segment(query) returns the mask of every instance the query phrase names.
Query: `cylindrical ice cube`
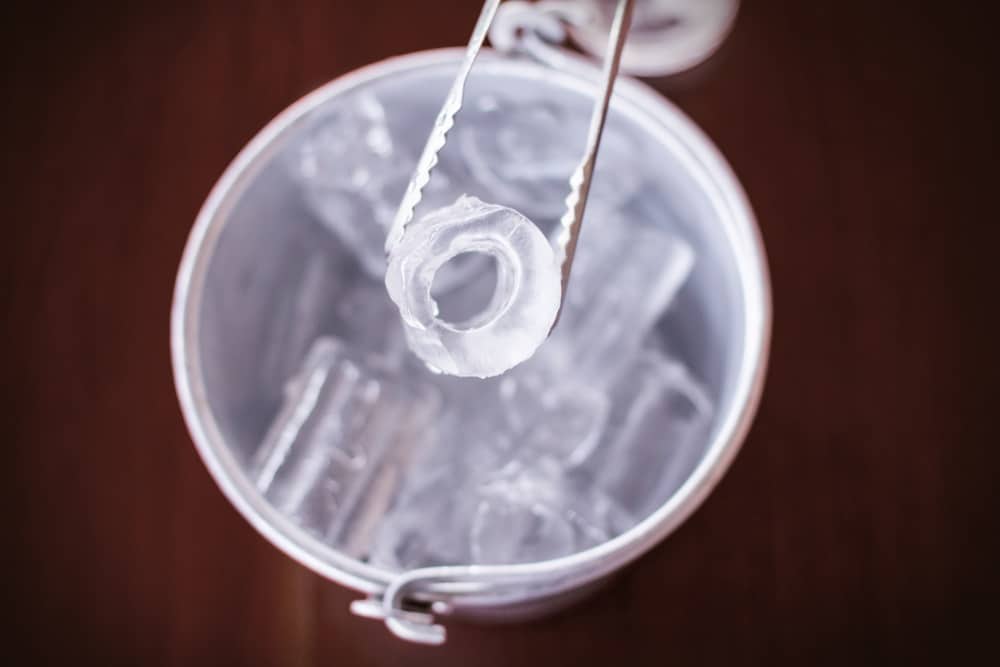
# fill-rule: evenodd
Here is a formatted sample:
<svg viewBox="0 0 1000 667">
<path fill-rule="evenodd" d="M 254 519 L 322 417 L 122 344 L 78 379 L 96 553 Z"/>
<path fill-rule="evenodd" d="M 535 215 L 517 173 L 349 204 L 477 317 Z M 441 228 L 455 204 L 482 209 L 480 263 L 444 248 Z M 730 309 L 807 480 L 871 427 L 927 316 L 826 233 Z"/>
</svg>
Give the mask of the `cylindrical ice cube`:
<svg viewBox="0 0 1000 667">
<path fill-rule="evenodd" d="M 453 375 L 484 378 L 499 375 L 529 358 L 546 338 L 558 311 L 561 295 L 560 273 L 548 240 L 532 222 L 513 209 L 485 203 L 474 197 L 462 196 L 452 205 L 435 211 L 408 225 L 402 239 L 390 252 L 386 281 L 387 292 L 399 308 L 410 348 L 433 370 Z M 431 290 L 437 270 L 461 253 L 490 254 L 496 261 L 497 281 L 493 296 L 482 312 L 463 322 L 455 323 L 442 320 Z"/>
</svg>

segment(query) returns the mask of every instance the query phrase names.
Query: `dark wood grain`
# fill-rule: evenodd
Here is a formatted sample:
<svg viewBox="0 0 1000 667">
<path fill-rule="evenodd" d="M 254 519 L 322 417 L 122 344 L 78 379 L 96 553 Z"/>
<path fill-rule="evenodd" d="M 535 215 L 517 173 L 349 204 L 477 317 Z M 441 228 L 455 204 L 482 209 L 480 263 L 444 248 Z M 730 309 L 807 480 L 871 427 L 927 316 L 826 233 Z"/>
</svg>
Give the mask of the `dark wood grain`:
<svg viewBox="0 0 1000 667">
<path fill-rule="evenodd" d="M 174 274 L 190 225 L 210 186 L 239 148 L 278 111 L 323 81 L 389 55 L 464 42 L 479 4 L 391 0 L 254 2 L 111 3 L 3 9 L 3 200 L 7 205 L 2 298 L 6 316 L 5 463 L 12 645 L 33 662 L 164 665 L 599 664 L 868 664 L 938 662 L 984 644 L 995 619 L 998 509 L 992 482 L 1000 462 L 993 428 L 996 336 L 983 317 L 996 307 L 996 114 L 990 21 L 972 2 L 960 8 L 900 2 L 748 0 L 725 52 L 693 78 L 657 82 L 713 137 L 743 181 L 757 212 L 771 259 L 776 313 L 771 370 L 759 417 L 734 467 L 701 511 L 605 591 L 560 616 L 525 626 L 455 626 L 445 648 L 413 647 L 390 638 L 379 625 L 347 614 L 352 594 L 311 574 L 261 539 L 222 498 L 191 446 L 174 397 L 168 351 L 168 315 Z"/>
</svg>

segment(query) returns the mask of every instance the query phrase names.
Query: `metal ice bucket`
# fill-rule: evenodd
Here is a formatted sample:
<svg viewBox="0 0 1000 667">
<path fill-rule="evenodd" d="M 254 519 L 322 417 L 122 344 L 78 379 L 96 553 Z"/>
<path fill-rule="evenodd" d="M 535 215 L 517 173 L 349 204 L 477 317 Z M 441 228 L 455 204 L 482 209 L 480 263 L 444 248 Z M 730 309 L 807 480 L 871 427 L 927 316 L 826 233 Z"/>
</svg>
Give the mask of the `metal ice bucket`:
<svg viewBox="0 0 1000 667">
<path fill-rule="evenodd" d="M 180 265 L 173 306 L 171 340 L 176 385 L 183 413 L 201 457 L 227 498 L 262 535 L 294 559 L 327 578 L 369 596 L 355 611 L 388 617 L 397 634 L 423 640 L 429 613 L 449 613 L 466 617 L 519 618 L 550 611 L 576 599 L 664 539 L 700 505 L 733 460 L 749 428 L 762 389 L 770 336 L 771 308 L 766 260 L 755 219 L 741 186 L 716 147 L 677 108 L 642 83 L 626 78 L 617 81 L 610 120 L 641 136 L 648 159 L 637 166 L 655 178 L 668 205 L 663 218 L 680 227 L 699 259 L 669 318 L 657 330 L 702 379 L 716 406 L 714 422 L 696 454 L 697 464 L 665 502 L 628 531 L 598 546 L 558 559 L 521 565 L 429 568 L 400 575 L 351 558 L 303 530 L 264 499 L 248 475 L 250 461 L 278 407 L 279 390 L 262 375 L 262 366 L 279 373 L 298 360 L 275 359 L 267 344 L 277 320 L 306 317 L 322 330 L 322 315 L 283 309 L 281 295 L 291 282 L 300 279 L 307 254 L 319 247 L 332 258 L 326 281 L 351 281 L 359 270 L 333 236 L 318 226 L 294 223 L 303 216 L 301 196 L 283 169 L 282 156 L 326 107 L 348 93 L 377 88 L 387 105 L 406 105 L 418 120 L 415 141 L 422 141 L 462 52 L 450 48 L 395 58 L 346 74 L 298 101 L 264 128 L 234 160 L 215 186 L 197 218 Z M 560 72 L 532 61 L 483 52 L 470 85 L 521 95 L 547 96 L 590 108 L 592 84 L 576 70 Z"/>
</svg>

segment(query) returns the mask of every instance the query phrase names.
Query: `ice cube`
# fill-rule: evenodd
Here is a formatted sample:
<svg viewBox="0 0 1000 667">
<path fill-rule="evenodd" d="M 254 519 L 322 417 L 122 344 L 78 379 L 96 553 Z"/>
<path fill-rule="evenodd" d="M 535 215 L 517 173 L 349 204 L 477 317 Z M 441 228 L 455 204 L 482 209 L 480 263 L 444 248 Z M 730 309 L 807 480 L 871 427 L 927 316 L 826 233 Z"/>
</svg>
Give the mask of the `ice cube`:
<svg viewBox="0 0 1000 667">
<path fill-rule="evenodd" d="M 546 457 L 528 466 L 517 460 L 486 480 L 479 488 L 479 500 L 470 530 L 472 562 L 478 564 L 511 564 L 540 561 L 568 555 L 605 541 L 632 523 L 632 519 L 598 488 L 578 481 L 566 474 L 563 464 L 550 457 Z"/>
<path fill-rule="evenodd" d="M 472 174 L 486 190 L 491 200 L 505 205 L 514 206 L 536 221 L 558 219 L 564 212 L 570 177 L 582 160 L 589 129 L 589 114 L 585 112 L 574 113 L 563 108 L 537 101 L 517 102 L 493 95 L 482 95 L 471 104 L 469 117 L 453 131 L 460 155 Z M 599 148 L 590 195 L 615 205 L 629 197 L 640 185 L 633 169 L 629 169 L 641 147 L 634 145 L 611 118 L 605 128 Z"/>
<path fill-rule="evenodd" d="M 469 550 L 468 529 L 471 523 L 475 497 L 469 479 L 463 476 L 462 466 L 446 466 L 428 470 L 423 468 L 417 473 L 423 476 L 420 484 L 410 484 L 385 520 L 379 525 L 370 558 L 373 565 L 399 571 L 432 566 L 468 563 L 470 558 Z M 409 476 L 416 474 L 411 470 Z"/>
<path fill-rule="evenodd" d="M 306 530 L 356 558 L 366 553 L 375 524 L 389 507 L 412 455 L 433 436 L 434 421 L 440 407 L 437 393 L 429 387 L 408 383 L 379 368 L 376 361 L 351 355 L 342 344 L 331 338 L 321 338 L 312 345 L 300 372 L 287 385 L 285 403 L 265 437 L 253 463 L 253 482 L 270 503 Z"/>
<path fill-rule="evenodd" d="M 412 473 L 420 476 L 422 483 L 403 495 L 379 529 L 370 561 L 374 564 L 396 570 L 467 563 L 490 564 L 510 564 L 557 558 L 606 541 L 634 523 L 634 519 L 598 487 L 581 477 L 567 474 L 562 462 L 545 457 L 529 463 L 514 459 L 503 467 L 488 472 L 459 462 Z"/>
<path fill-rule="evenodd" d="M 713 410 L 712 403 L 705 390 L 691 375 L 684 365 L 652 350 L 645 350 L 633 359 L 610 389 L 612 404 L 603 437 L 590 458 L 581 467 L 593 477 L 596 484 L 633 516 L 642 518 L 667 501 L 693 470 L 704 453 Z"/>
<path fill-rule="evenodd" d="M 322 224 L 335 233 L 351 250 L 363 268 L 372 276 L 379 276 L 384 270 L 385 263 L 383 246 L 386 229 L 378 214 L 391 201 L 401 198 L 412 164 L 393 142 L 383 107 L 375 97 L 368 93 L 348 98 L 315 123 L 314 128 L 296 149 L 293 172 L 301 186 L 305 200 Z"/>
<path fill-rule="evenodd" d="M 497 431 L 507 433 L 518 443 L 518 455 L 522 461 L 531 461 L 543 457 L 551 457 L 562 462 L 567 469 L 585 460 L 597 445 L 603 431 L 609 410 L 609 402 L 601 390 L 581 383 L 561 381 L 534 371 L 534 367 L 529 364 L 515 370 L 503 378 L 499 387 L 499 400 L 494 407 L 503 417 L 502 425 L 497 427 Z"/>
<path fill-rule="evenodd" d="M 494 487 L 480 500 L 471 528 L 471 546 L 472 562 L 476 564 L 512 564 L 547 560 L 572 553 L 576 545 L 574 528 L 568 520 L 548 505 L 531 502 L 520 494 L 524 491 L 513 484 L 508 487 Z"/>
<path fill-rule="evenodd" d="M 480 380 L 453 378 L 446 385 L 447 399 L 432 466 L 462 465 L 470 474 L 491 474 L 514 461 L 529 465 L 546 457 L 553 457 L 568 469 L 587 459 L 599 441 L 608 415 L 610 404 L 603 391 L 573 383 L 560 383 L 532 374 L 521 373 L 519 368 L 499 378 Z"/>
<path fill-rule="evenodd" d="M 635 355 L 690 273 L 694 262 L 694 253 L 689 244 L 662 228 L 634 222 L 604 209 L 596 208 L 588 213 L 582 228 L 559 321 L 548 340 L 539 350 L 537 363 L 548 367 L 552 376 L 570 374 L 581 382 L 605 384 Z"/>
<path fill-rule="evenodd" d="M 433 212 L 408 225 L 400 241 L 391 249 L 389 265 L 385 277 L 387 292 L 399 308 L 410 348 L 435 371 L 465 377 L 488 377 L 500 374 L 531 356 L 547 335 L 558 311 L 561 291 L 560 274 L 549 242 L 532 222 L 512 209 L 485 203 L 473 197 L 460 197 L 453 205 Z M 491 255 L 498 266 L 496 286 L 489 302 L 479 314 L 461 322 L 448 322 L 439 317 L 438 306 L 430 294 L 436 273 L 454 257 L 469 252 Z"/>
<path fill-rule="evenodd" d="M 385 239 L 416 164 L 417 159 L 392 137 L 385 109 L 374 95 L 364 94 L 347 99 L 316 122 L 314 127 L 294 153 L 293 173 L 299 184 L 306 202 L 318 220 L 345 244 L 368 275 L 381 281 L 386 269 Z M 421 208 L 431 210 L 448 205 L 463 193 L 461 171 L 449 161 L 442 161 L 435 169 L 422 194 Z M 466 262 L 456 262 L 443 271 L 436 288 L 443 293 L 465 282 L 472 273 L 481 270 L 481 266 Z"/>
</svg>

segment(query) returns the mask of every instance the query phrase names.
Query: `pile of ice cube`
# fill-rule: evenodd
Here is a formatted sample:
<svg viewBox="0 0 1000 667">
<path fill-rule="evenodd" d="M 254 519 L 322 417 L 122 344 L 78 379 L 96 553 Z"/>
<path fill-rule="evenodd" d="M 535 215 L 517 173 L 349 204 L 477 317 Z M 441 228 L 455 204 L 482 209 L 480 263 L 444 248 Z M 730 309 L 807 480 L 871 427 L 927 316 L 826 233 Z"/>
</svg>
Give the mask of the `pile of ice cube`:
<svg viewBox="0 0 1000 667">
<path fill-rule="evenodd" d="M 624 141 L 609 125 L 608 157 L 600 161 L 559 324 L 534 356 L 501 377 L 477 380 L 434 375 L 407 353 L 398 313 L 382 287 L 384 235 L 415 161 L 394 142 L 385 109 L 369 95 L 331 114 L 298 148 L 291 164 L 316 217 L 351 250 L 366 274 L 346 291 L 309 289 L 316 309 L 326 308 L 323 298 L 337 298 L 336 321 L 316 339 L 285 387 L 284 403 L 254 461 L 254 482 L 272 504 L 318 538 L 352 556 L 395 571 L 444 564 L 507 564 L 557 558 L 598 544 L 624 532 L 668 499 L 698 462 L 711 422 L 712 402 L 686 367 L 651 344 L 655 328 L 689 275 L 695 259 L 691 246 L 655 222 L 625 216 L 623 205 L 642 185 L 628 181 L 627 162 L 603 171 Z M 557 218 L 581 137 L 558 132 L 576 123 L 556 109 L 512 106 L 480 99 L 478 114 L 453 129 L 465 171 L 439 192 L 446 203 L 456 187 L 537 215 L 543 225 Z M 436 289 L 440 298 L 475 302 L 493 291 L 488 264 L 465 262 Z"/>
</svg>

